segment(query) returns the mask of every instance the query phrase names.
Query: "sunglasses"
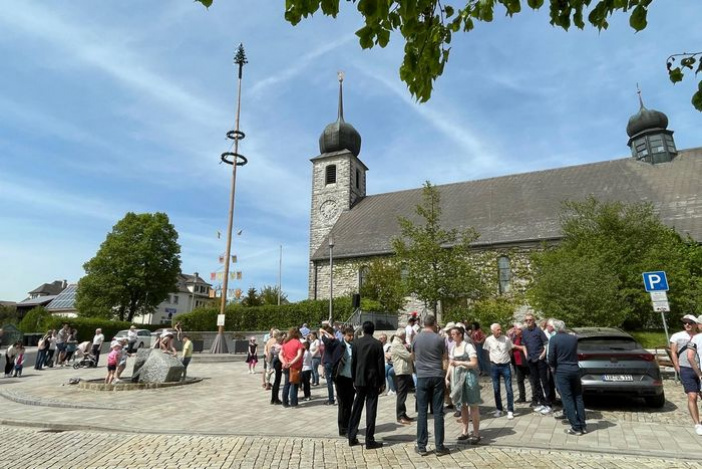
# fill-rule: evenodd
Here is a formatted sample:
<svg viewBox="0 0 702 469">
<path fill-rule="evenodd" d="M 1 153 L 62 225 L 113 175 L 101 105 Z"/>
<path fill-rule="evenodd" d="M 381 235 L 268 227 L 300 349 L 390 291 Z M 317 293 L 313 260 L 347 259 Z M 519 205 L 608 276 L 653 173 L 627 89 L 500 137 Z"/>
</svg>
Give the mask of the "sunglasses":
<svg viewBox="0 0 702 469">
<path fill-rule="evenodd" d="M 683 321 L 683 324 L 686 325 L 694 325 L 697 324 L 689 321 L 688 321 Z"/>
</svg>

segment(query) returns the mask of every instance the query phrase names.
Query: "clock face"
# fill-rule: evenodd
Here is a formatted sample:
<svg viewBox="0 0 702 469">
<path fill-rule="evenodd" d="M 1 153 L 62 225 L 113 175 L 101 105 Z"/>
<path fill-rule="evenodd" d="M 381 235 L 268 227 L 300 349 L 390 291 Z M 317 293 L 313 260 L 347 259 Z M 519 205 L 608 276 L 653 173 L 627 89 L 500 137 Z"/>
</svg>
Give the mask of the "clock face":
<svg viewBox="0 0 702 469">
<path fill-rule="evenodd" d="M 325 222 L 330 222 L 334 220 L 339 211 L 337 203 L 333 200 L 326 200 L 321 204 L 320 209 L 320 214 L 322 218 Z"/>
</svg>

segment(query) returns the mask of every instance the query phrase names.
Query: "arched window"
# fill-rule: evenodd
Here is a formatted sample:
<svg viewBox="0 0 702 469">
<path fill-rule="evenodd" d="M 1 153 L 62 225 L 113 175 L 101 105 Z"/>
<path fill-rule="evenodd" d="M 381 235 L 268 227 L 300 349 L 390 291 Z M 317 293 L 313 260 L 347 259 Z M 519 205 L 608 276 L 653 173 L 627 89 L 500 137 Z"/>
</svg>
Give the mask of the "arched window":
<svg viewBox="0 0 702 469">
<path fill-rule="evenodd" d="M 359 269 L 358 276 L 358 291 L 360 292 L 364 284 L 368 274 L 368 266 L 363 266 Z"/>
<path fill-rule="evenodd" d="M 498 265 L 499 287 L 500 293 L 503 294 L 509 291 L 511 286 L 511 275 L 510 262 L 509 258 L 505 256 L 501 256 L 498 260 Z"/>
<path fill-rule="evenodd" d="M 325 178 L 325 182 L 327 185 L 336 183 L 336 165 L 329 165 L 324 169 L 326 169 Z"/>
</svg>

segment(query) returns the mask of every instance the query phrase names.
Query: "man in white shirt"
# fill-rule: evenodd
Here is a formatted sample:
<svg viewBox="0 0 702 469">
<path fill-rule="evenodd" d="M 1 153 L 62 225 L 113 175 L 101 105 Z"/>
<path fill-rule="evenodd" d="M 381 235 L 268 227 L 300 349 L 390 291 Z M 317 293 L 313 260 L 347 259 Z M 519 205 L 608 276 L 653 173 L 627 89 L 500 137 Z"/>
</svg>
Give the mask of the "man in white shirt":
<svg viewBox="0 0 702 469">
<path fill-rule="evenodd" d="M 92 343 L 92 354 L 95 358 L 95 366 L 97 367 L 99 359 L 101 347 L 104 341 L 104 336 L 100 328 L 97 328 Z"/>
<path fill-rule="evenodd" d="M 491 364 L 491 374 L 496 410 L 494 414 L 495 418 L 503 416 L 503 407 L 501 399 L 500 384 L 500 376 L 504 379 L 507 396 L 507 419 L 514 419 L 514 403 L 510 364 L 511 362 L 511 351 L 515 348 L 521 349 L 524 347 L 515 346 L 509 337 L 502 335 L 502 329 L 499 324 L 495 323 L 490 326 L 491 333 L 493 334 L 486 338 L 483 345 L 483 349 L 489 352 L 489 357 Z"/>
<path fill-rule="evenodd" d="M 687 395 L 688 410 L 693 420 L 695 431 L 698 435 L 702 436 L 702 430 L 697 403 L 702 374 L 699 369 L 699 354 L 702 347 L 702 336 L 697 334 L 698 324 L 698 318 L 689 314 L 682 317 L 684 330 L 673 334 L 670 338 L 670 347 L 671 357 L 675 370 L 679 375 L 684 391 Z"/>
</svg>

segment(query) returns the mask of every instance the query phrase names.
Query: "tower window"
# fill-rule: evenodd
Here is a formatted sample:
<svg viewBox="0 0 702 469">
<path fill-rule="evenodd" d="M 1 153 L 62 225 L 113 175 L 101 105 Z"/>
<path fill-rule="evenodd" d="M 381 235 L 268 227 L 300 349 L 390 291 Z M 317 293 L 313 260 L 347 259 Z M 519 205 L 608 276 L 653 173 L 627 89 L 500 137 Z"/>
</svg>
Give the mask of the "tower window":
<svg viewBox="0 0 702 469">
<path fill-rule="evenodd" d="M 328 165 L 326 167 L 325 182 L 327 185 L 336 183 L 336 165 Z"/>
<path fill-rule="evenodd" d="M 509 291 L 511 286 L 511 273 L 510 262 L 509 258 L 505 256 L 501 256 L 498 260 L 499 289 L 501 294 L 503 294 Z"/>
<path fill-rule="evenodd" d="M 356 171 L 356 177 L 355 184 L 357 189 L 360 188 L 360 172 L 357 168 Z"/>
</svg>

